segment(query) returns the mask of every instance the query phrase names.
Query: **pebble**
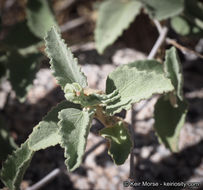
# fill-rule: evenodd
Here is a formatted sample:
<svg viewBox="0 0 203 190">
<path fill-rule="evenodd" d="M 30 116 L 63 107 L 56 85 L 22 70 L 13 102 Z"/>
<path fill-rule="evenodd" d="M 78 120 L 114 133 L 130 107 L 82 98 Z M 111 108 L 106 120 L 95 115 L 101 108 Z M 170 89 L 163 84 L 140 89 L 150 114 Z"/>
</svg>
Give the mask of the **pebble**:
<svg viewBox="0 0 203 190">
<path fill-rule="evenodd" d="M 133 49 L 127 48 L 124 48 L 117 50 L 112 57 L 112 60 L 114 64 L 118 66 L 121 65 L 130 63 L 138 60 L 142 60 L 146 58 L 146 55 L 144 53 L 137 51 Z"/>
<path fill-rule="evenodd" d="M 87 172 L 89 182 L 94 183 L 98 177 L 97 173 L 92 169 L 90 171 L 90 168 Z"/>
<path fill-rule="evenodd" d="M 143 147 L 141 150 L 141 154 L 140 152 L 141 157 L 145 159 L 149 157 L 151 150 L 152 152 L 152 147 Z"/>
<path fill-rule="evenodd" d="M 154 154 L 150 157 L 150 160 L 155 163 L 158 163 L 161 159 L 162 158 L 160 154 L 158 152 Z"/>
<path fill-rule="evenodd" d="M 108 184 L 108 181 L 106 177 L 105 176 L 101 176 L 96 182 L 95 189 L 99 189 L 104 190 L 109 189 L 107 188 Z"/>
<path fill-rule="evenodd" d="M 82 189 L 85 189 L 83 190 L 88 189 L 89 189 L 89 184 L 87 180 L 85 179 L 87 178 L 81 178 L 81 177 L 75 181 L 74 182 L 74 187 L 80 189 L 81 189 L 82 186 Z"/>
</svg>

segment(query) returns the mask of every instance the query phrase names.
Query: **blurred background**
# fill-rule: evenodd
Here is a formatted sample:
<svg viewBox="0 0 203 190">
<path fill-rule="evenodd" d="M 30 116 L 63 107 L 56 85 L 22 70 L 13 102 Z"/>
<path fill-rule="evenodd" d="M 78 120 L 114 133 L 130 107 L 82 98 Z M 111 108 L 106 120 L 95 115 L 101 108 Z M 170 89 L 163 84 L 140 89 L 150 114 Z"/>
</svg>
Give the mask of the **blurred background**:
<svg viewBox="0 0 203 190">
<path fill-rule="evenodd" d="M 41 37 L 31 31 L 27 25 L 27 10 L 28 2 L 24 0 L 0 0 L 0 101 L 0 165 L 4 161 L 8 154 L 27 139 L 33 128 L 52 107 L 64 99 L 64 95 L 51 73 L 49 66 L 49 61 L 44 52 L 44 44 Z M 183 35 L 185 28 L 181 28 L 182 34 L 178 33 L 171 25 L 169 20 L 160 23 L 168 27 L 168 38 L 175 40 L 179 46 L 178 51 L 183 68 L 184 78 L 184 93 L 189 105 L 189 110 L 186 122 L 181 131 L 179 144 L 180 152 L 172 153 L 162 145 L 158 141 L 153 128 L 153 108 L 159 96 L 154 96 L 150 99 L 135 104 L 133 117 L 135 133 L 135 145 L 134 149 L 135 161 L 135 181 L 161 182 L 168 181 L 198 182 L 203 183 L 203 58 L 198 54 L 203 54 L 203 36 L 201 32 L 196 35 Z M 89 86 L 105 91 L 105 81 L 108 74 L 114 70 L 117 66 L 141 59 L 146 59 L 156 41 L 159 36 L 156 26 L 143 9 L 137 17 L 116 41 L 102 55 L 98 54 L 95 47 L 94 32 L 98 16 L 98 9 L 103 0 L 49 0 L 49 6 L 66 42 L 78 59 L 83 72 L 87 75 Z M 98 131 L 104 127 L 97 120 L 93 120 L 93 125 L 89 134 L 86 151 L 90 150 L 98 142 L 98 147 L 88 153 L 80 167 L 72 173 L 68 173 L 65 168 L 63 150 L 58 146 L 49 148 L 36 153 L 26 173 L 21 186 L 23 190 L 34 184 L 56 168 L 60 168 L 61 172 L 57 177 L 41 188 L 47 190 L 86 190 L 117 190 L 124 189 L 123 182 L 129 178 L 129 158 L 122 166 L 115 166 L 109 155 L 105 141 L 98 135 Z M 163 43 L 156 56 L 157 60 L 163 60 L 165 49 L 169 48 L 171 44 Z M 125 112 L 120 115 L 125 118 Z M 49 21 L 43 20 L 44 25 Z M 4 187 L 0 181 L 0 188 Z M 147 189 L 141 187 L 135 189 Z M 182 189 L 178 187 L 172 189 Z"/>
</svg>

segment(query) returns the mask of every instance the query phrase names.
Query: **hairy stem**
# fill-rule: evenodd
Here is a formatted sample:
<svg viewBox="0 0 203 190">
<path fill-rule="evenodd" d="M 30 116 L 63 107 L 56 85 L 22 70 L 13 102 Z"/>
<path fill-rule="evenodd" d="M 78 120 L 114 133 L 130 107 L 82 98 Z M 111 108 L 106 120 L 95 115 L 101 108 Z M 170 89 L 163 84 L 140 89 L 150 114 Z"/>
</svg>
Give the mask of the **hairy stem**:
<svg viewBox="0 0 203 190">
<path fill-rule="evenodd" d="M 128 125 L 124 120 L 121 120 L 123 119 L 116 116 L 110 116 L 104 113 L 103 108 L 99 106 L 98 105 L 96 110 L 95 117 L 95 118 L 99 120 L 103 125 L 107 127 L 111 127 L 113 126 L 120 121 L 121 121 Z"/>
</svg>

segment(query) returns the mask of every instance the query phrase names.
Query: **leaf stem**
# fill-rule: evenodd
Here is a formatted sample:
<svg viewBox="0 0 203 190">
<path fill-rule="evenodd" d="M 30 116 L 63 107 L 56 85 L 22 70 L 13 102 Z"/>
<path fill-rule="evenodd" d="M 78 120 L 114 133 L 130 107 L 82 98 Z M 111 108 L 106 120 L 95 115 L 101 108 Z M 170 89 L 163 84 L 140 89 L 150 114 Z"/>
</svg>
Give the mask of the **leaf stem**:
<svg viewBox="0 0 203 190">
<path fill-rule="evenodd" d="M 108 127 L 112 127 L 117 123 L 120 121 L 124 122 L 125 123 L 127 123 L 122 120 L 123 119 L 115 116 L 110 116 L 106 114 L 104 114 L 103 109 L 102 107 L 98 106 L 97 107 L 95 115 L 95 118 L 99 120 L 104 126 Z"/>
</svg>

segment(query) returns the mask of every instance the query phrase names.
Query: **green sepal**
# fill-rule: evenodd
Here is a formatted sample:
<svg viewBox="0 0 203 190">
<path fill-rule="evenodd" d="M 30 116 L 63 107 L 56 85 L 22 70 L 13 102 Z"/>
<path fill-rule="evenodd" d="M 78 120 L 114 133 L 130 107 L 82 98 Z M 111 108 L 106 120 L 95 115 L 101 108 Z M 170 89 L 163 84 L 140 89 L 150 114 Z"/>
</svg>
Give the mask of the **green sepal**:
<svg viewBox="0 0 203 190">
<path fill-rule="evenodd" d="M 109 153 L 116 164 L 119 165 L 123 164 L 128 157 L 128 156 L 130 153 L 132 147 L 132 143 L 130 135 L 127 127 L 121 122 L 118 123 L 114 125 L 115 126 L 105 128 L 100 131 L 100 135 L 110 140 L 110 145 L 108 153 Z"/>
<path fill-rule="evenodd" d="M 92 92 L 89 94 L 85 94 L 86 89 L 82 89 L 82 87 L 77 83 L 73 83 L 71 84 L 67 83 L 64 89 L 65 96 L 68 101 L 78 104 L 80 104 L 84 107 L 97 106 L 97 105 L 104 106 L 111 102 L 113 102 L 119 98 L 120 98 L 120 93 L 119 95 L 118 90 L 113 91 L 112 93 L 107 95 L 99 92 Z"/>
</svg>

